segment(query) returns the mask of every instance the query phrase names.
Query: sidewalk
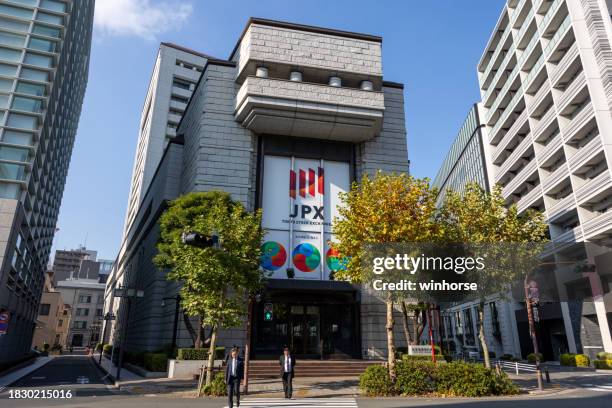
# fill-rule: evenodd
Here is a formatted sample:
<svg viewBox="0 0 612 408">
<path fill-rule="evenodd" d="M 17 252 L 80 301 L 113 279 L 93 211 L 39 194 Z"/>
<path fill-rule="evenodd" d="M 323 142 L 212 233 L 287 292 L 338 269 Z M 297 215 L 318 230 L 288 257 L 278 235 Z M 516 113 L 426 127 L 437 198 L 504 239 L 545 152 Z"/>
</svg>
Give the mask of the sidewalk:
<svg viewBox="0 0 612 408">
<path fill-rule="evenodd" d="M 94 353 L 91 357 L 95 363 L 97 365 L 110 376 L 113 380 L 116 378 L 118 367 L 112 363 L 110 359 L 105 356 L 103 356 L 99 364 L 100 353 Z M 132 372 L 123 367 L 121 370 L 121 380 L 114 383 L 118 387 L 120 383 L 138 380 L 142 380 L 143 378 Z"/>
<path fill-rule="evenodd" d="M 13 383 L 26 376 L 31 373 L 40 368 L 52 360 L 56 356 L 48 356 L 44 357 L 37 357 L 35 361 L 31 364 L 11 372 L 5 375 L 0 377 L 0 392 Z"/>
<path fill-rule="evenodd" d="M 296 377 L 293 381 L 293 393 L 295 398 L 314 397 L 338 397 L 343 396 L 348 397 L 359 396 L 358 377 L 332 377 L 318 378 L 308 377 L 302 378 Z M 249 396 L 257 398 L 284 397 L 284 393 L 281 378 L 275 379 L 267 379 L 251 380 L 249 383 Z"/>
</svg>

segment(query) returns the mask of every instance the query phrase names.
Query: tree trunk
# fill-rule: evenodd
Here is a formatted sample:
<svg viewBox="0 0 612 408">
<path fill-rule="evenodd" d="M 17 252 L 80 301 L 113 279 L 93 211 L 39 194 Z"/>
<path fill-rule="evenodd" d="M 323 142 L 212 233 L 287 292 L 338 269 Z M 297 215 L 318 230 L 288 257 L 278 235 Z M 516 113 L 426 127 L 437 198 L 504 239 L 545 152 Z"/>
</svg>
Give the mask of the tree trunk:
<svg viewBox="0 0 612 408">
<path fill-rule="evenodd" d="M 407 306 L 405 301 L 400 302 L 401 306 L 403 319 L 403 327 L 404 333 L 406 340 L 407 347 L 413 344 L 412 336 L 411 335 L 409 325 L 409 319 Z"/>
<path fill-rule="evenodd" d="M 212 377 L 214 361 L 217 332 L 218 326 L 216 323 L 212 328 L 208 356 L 208 364 L 206 370 L 206 385 L 210 385 L 212 381 Z"/>
<path fill-rule="evenodd" d="M 484 359 L 485 367 L 487 368 L 491 368 L 491 366 L 488 348 L 486 341 L 484 327 L 484 302 L 480 302 L 478 305 L 478 310 L 479 322 L 478 326 L 479 332 L 478 336 L 480 341 Z"/>
<path fill-rule="evenodd" d="M 393 303 L 390 293 L 387 298 L 386 305 L 386 324 L 387 336 L 388 358 L 388 368 L 390 377 L 393 383 L 396 379 L 396 359 L 395 355 L 394 332 Z"/>
<path fill-rule="evenodd" d="M 412 345 L 416 345 L 419 344 L 420 339 L 424 330 L 427 320 L 425 310 L 419 309 L 414 310 L 414 326 L 415 334 Z"/>
</svg>

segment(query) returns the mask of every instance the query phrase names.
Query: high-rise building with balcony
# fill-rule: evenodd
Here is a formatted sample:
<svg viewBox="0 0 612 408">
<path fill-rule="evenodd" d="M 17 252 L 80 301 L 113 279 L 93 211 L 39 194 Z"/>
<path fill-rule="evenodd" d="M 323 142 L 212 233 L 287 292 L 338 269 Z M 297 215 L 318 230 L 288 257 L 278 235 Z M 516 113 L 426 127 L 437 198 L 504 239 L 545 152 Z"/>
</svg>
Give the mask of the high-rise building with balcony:
<svg viewBox="0 0 612 408">
<path fill-rule="evenodd" d="M 176 136 L 176 129 L 186 106 L 209 56 L 171 43 L 161 43 L 158 52 L 142 111 L 135 157 L 124 227 L 124 238 L 132 224 L 136 213 L 169 140 Z"/>
<path fill-rule="evenodd" d="M 603 248 L 610 247 L 612 240 L 612 27 L 608 0 L 509 0 L 505 5 L 477 68 L 483 108 L 483 122 L 487 128 L 486 155 L 490 158 L 491 182 L 501 185 L 507 204 L 516 203 L 520 212 L 533 208 L 544 212 L 549 224 L 552 252 L 551 261 L 560 264 L 569 259 L 583 257 L 596 264 Z M 594 354 L 598 351 L 612 351 L 612 297 L 608 289 L 610 281 L 609 275 L 603 275 L 600 283 L 586 277 L 577 277 L 586 280 L 587 300 L 579 309 L 565 301 L 540 313 L 542 331 L 548 333 L 550 342 L 561 350 Z M 559 284 L 559 298 L 568 299 L 571 286 L 585 283 L 571 281 Z M 517 318 L 518 324 L 526 325 L 526 314 Z"/>
<path fill-rule="evenodd" d="M 7 333 L 0 337 L 0 363 L 21 357 L 29 351 L 62 196 L 87 82 L 94 9 L 94 0 L 13 0 L 0 2 L 0 214 L 0 310 L 9 314 Z"/>
</svg>

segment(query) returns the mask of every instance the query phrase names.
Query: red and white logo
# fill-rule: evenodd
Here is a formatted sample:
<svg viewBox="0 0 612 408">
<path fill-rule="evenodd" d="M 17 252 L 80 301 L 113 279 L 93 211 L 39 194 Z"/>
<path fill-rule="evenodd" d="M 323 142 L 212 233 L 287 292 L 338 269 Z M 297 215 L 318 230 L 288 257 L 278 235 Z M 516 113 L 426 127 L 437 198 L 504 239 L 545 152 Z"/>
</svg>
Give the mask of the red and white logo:
<svg viewBox="0 0 612 408">
<path fill-rule="evenodd" d="M 316 173 L 315 170 L 310 168 L 306 170 L 300 169 L 298 170 L 299 176 L 299 194 L 303 199 L 308 195 L 315 198 L 317 192 L 320 195 L 324 195 L 324 168 L 318 167 Z M 297 194 L 296 187 L 297 177 L 296 171 L 290 170 L 289 179 L 289 196 L 295 199 Z"/>
</svg>

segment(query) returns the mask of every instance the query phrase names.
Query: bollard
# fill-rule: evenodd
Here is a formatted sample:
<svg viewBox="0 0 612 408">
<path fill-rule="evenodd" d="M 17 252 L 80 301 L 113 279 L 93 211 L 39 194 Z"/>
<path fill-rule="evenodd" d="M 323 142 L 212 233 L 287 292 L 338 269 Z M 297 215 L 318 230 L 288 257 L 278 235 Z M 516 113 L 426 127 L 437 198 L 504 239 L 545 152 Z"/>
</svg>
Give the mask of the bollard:
<svg viewBox="0 0 612 408">
<path fill-rule="evenodd" d="M 547 367 L 545 367 L 545 375 L 546 383 L 550 384 L 551 380 L 550 382 L 550 375 Z"/>
<path fill-rule="evenodd" d="M 516 375 L 519 375 L 519 371 L 518 362 L 515 362 L 515 371 Z"/>
</svg>

